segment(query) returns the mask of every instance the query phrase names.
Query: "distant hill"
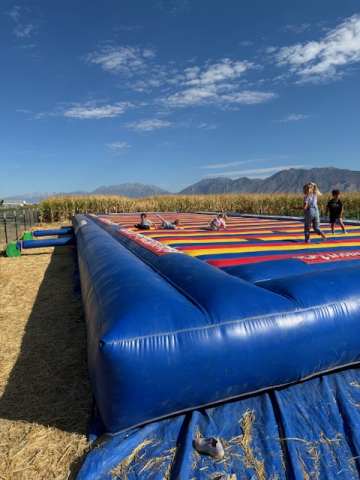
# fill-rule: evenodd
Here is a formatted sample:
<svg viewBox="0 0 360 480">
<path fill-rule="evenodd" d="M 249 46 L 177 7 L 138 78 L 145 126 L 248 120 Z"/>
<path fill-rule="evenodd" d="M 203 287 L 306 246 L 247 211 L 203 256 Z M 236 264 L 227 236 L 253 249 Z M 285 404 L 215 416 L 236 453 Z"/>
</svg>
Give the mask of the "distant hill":
<svg viewBox="0 0 360 480">
<path fill-rule="evenodd" d="M 328 167 L 326 168 L 316 168 L 308 170 L 300 169 L 293 169 L 283 170 L 265 179 L 250 179 L 244 176 L 235 180 L 222 177 L 202 180 L 180 191 L 181 195 L 241 193 L 302 193 L 302 186 L 310 181 L 316 182 L 321 192 L 329 192 L 335 188 L 343 192 L 360 192 L 360 171 Z M 40 200 L 53 196 L 59 196 L 119 195 L 131 198 L 147 197 L 161 195 L 172 195 L 172 193 L 153 185 L 146 185 L 139 183 L 126 183 L 118 185 L 102 186 L 90 192 L 82 191 L 56 193 L 40 192 L 20 195 L 4 198 L 4 202 L 10 202 L 14 200 L 24 200 L 29 204 L 39 203 Z"/>
<path fill-rule="evenodd" d="M 326 168 L 316 168 L 308 170 L 296 169 L 283 170 L 264 180 L 261 188 L 261 192 L 268 193 L 275 191 L 277 193 L 284 193 L 301 192 L 301 186 L 311 181 L 316 183 L 321 192 L 329 192 L 334 189 L 338 189 L 342 192 L 360 192 L 360 171 L 355 171 L 344 169 L 340 169 L 332 167 Z"/>
<path fill-rule="evenodd" d="M 172 195 L 172 193 L 153 185 L 145 185 L 138 183 L 125 183 L 125 184 L 106 186 L 102 186 L 95 190 L 89 193 L 92 195 L 120 195 L 125 196 L 129 198 L 134 198 L 155 196 L 160 195 Z"/>
<path fill-rule="evenodd" d="M 13 201 L 21 200 L 25 200 L 28 204 L 35 204 L 39 203 L 40 200 L 56 195 L 56 193 L 42 192 L 36 192 L 32 193 L 26 194 L 21 194 L 4 198 L 4 203 L 10 203 Z"/>
<path fill-rule="evenodd" d="M 106 186 L 102 186 L 90 192 L 85 191 L 63 192 L 55 192 L 49 193 L 37 192 L 29 194 L 18 195 L 4 198 L 4 202 L 9 202 L 20 199 L 25 201 L 29 204 L 37 204 L 42 200 L 54 196 L 78 196 L 101 195 L 118 195 L 125 196 L 129 198 L 134 198 L 147 197 L 161 195 L 171 195 L 173 194 L 156 186 L 137 183 L 126 183 L 124 184 Z"/>
<path fill-rule="evenodd" d="M 321 192 L 328 192 L 334 189 L 338 189 L 342 192 L 360 192 L 360 172 L 330 167 L 326 168 L 316 168 L 308 170 L 298 169 L 293 169 L 283 170 L 263 180 L 259 179 L 251 179 L 244 177 L 234 180 L 222 177 L 211 179 L 206 179 L 184 189 L 178 193 L 187 195 L 194 194 L 214 194 L 237 193 L 301 193 L 303 185 L 311 181 L 316 183 Z"/>
<path fill-rule="evenodd" d="M 244 177 L 234 180 L 222 177 L 210 179 L 205 179 L 195 184 L 184 189 L 178 193 L 185 195 L 201 194 L 238 193 L 253 193 L 259 185 L 261 185 L 264 181 L 260 179 L 251 179 Z"/>
</svg>

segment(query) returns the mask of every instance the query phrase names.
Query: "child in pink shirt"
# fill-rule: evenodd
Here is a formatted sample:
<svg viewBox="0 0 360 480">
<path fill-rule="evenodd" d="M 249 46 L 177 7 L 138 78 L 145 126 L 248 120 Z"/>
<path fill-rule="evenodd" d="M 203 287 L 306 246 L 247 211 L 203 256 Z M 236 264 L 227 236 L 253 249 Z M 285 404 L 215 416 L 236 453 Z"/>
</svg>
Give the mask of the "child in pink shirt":
<svg viewBox="0 0 360 480">
<path fill-rule="evenodd" d="M 207 228 L 211 230 L 216 231 L 220 230 L 222 227 L 225 231 L 227 229 L 226 226 L 225 219 L 226 221 L 227 217 L 225 214 L 221 213 L 208 224 Z"/>
</svg>

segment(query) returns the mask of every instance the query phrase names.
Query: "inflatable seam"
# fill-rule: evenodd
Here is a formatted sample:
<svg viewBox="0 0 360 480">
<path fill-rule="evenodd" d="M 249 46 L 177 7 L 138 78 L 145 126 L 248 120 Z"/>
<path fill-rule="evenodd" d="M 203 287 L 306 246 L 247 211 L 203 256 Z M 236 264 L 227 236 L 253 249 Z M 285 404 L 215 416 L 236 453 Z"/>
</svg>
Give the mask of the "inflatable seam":
<svg viewBox="0 0 360 480">
<path fill-rule="evenodd" d="M 184 333 L 194 331 L 199 331 L 208 329 L 213 328 L 219 328 L 223 326 L 234 324 L 238 324 L 244 322 L 250 322 L 254 320 L 270 319 L 273 317 L 279 320 L 283 317 L 289 315 L 294 316 L 305 312 L 310 312 L 314 311 L 314 307 L 307 307 L 309 308 L 298 309 L 295 311 L 277 313 L 273 313 L 269 315 L 258 316 L 256 317 L 251 317 L 239 320 L 235 320 L 221 323 L 208 325 L 201 327 L 189 328 L 181 330 L 153 334 L 130 338 L 125 339 L 116 341 L 105 342 L 110 345 L 113 344 L 120 344 L 139 340 L 153 338 L 170 335 L 176 335 L 180 333 Z M 316 306 L 316 308 L 329 307 L 337 305 L 337 303 L 331 303 L 327 304 Z"/>
<path fill-rule="evenodd" d="M 153 268 L 153 270 L 157 273 L 180 293 L 186 298 L 196 307 L 202 312 L 209 326 L 213 325 L 213 323 L 212 318 L 210 314 L 202 305 L 189 294 L 160 271 Z M 151 264 L 144 262 L 147 263 L 151 268 Z"/>
<path fill-rule="evenodd" d="M 292 316 L 311 311 L 315 311 L 315 307 L 316 308 L 330 307 L 338 305 L 338 303 L 331 303 L 318 305 L 306 308 L 299 308 L 295 311 L 283 312 L 278 312 L 260 316 L 246 318 L 239 320 L 234 320 L 226 322 L 216 324 L 212 324 L 200 327 L 190 328 L 179 330 L 159 333 L 124 339 L 122 340 L 105 342 L 109 345 L 114 344 L 119 344 L 145 339 L 153 338 L 170 335 L 176 335 L 180 333 L 184 333 L 192 331 L 199 331 L 208 329 L 213 328 L 219 328 L 223 326 L 234 324 L 238 324 L 244 322 L 250 322 L 256 320 L 270 319 L 273 317 L 279 319 L 288 315 Z M 359 300 L 360 302 L 360 297 L 350 300 Z M 348 303 L 348 300 L 342 303 Z"/>
<path fill-rule="evenodd" d="M 299 307 L 299 303 L 292 297 L 288 295 L 278 291 L 274 291 L 261 285 L 258 283 L 256 283 L 256 287 L 257 286 L 260 288 L 269 292 L 271 292 L 285 298 L 290 301 L 297 307 Z M 316 305 L 316 307 L 320 307 L 328 305 L 326 304 L 322 305 Z M 309 309 L 311 308 L 315 308 L 313 307 L 309 307 Z M 252 284 L 255 285 L 255 283 Z M 333 304 L 328 304 L 331 305 Z"/>
</svg>

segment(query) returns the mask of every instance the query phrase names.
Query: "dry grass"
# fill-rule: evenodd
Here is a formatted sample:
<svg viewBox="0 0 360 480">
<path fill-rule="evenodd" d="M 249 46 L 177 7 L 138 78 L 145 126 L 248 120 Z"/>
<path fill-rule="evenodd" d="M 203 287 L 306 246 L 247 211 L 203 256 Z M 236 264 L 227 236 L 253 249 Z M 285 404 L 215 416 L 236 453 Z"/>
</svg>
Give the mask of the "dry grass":
<svg viewBox="0 0 360 480">
<path fill-rule="evenodd" d="M 170 480 L 172 466 L 177 453 L 178 447 L 171 448 L 163 451 L 161 455 L 152 454 L 151 449 L 161 445 L 161 441 L 157 441 L 155 437 L 144 440 L 141 444 L 137 445 L 131 453 L 126 457 L 112 470 L 108 474 L 111 480 L 119 479 L 122 480 L 129 480 L 129 475 L 140 476 L 142 472 L 146 472 L 146 477 L 150 480 L 162 472 L 163 476 L 163 480 Z M 151 453 L 149 453 L 150 459 L 146 458 L 147 450 Z"/>
<path fill-rule="evenodd" d="M 228 442 L 240 446 L 244 453 L 243 461 L 247 469 L 248 468 L 252 468 L 255 472 L 257 480 L 265 480 L 266 478 L 265 468 L 264 464 L 264 460 L 260 460 L 255 457 L 252 446 L 252 426 L 255 420 L 254 411 L 248 409 L 243 415 L 239 421 L 243 434 L 237 437 L 234 437 Z"/>
<path fill-rule="evenodd" d="M 86 342 L 82 303 L 73 296 L 72 276 L 74 269 L 71 246 L 26 250 L 20 258 L 0 257 L 0 455 L 0 480 L 26 480 L 75 479 L 88 446 L 87 431 L 91 400 L 91 395 L 86 362 Z M 44 229 L 61 227 L 57 225 L 43 225 Z"/>
<path fill-rule="evenodd" d="M 123 480 L 128 480 L 128 476 L 138 464 L 143 457 L 144 454 L 141 455 L 141 452 L 146 449 L 147 446 L 155 441 L 155 437 L 150 439 L 145 439 L 141 444 L 137 445 L 133 451 L 118 464 L 116 468 L 110 471 L 109 474 L 112 475 L 112 478 L 119 478 Z"/>
</svg>

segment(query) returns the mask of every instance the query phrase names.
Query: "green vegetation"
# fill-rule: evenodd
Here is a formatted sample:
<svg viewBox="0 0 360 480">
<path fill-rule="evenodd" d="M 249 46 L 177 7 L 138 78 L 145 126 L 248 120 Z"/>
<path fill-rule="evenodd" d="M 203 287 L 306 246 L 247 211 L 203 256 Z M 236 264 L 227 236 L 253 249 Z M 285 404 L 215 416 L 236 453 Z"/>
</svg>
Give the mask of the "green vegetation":
<svg viewBox="0 0 360 480">
<path fill-rule="evenodd" d="M 95 214 L 108 213 L 153 212 L 184 212 L 188 211 L 199 212 L 221 212 L 249 214 L 301 216 L 303 212 L 291 209 L 294 205 L 301 206 L 303 195 L 295 194 L 221 194 L 219 195 L 172 195 L 141 198 L 129 198 L 121 196 L 112 196 L 106 195 L 90 196 L 54 197 L 41 201 L 39 205 L 39 210 L 42 221 L 49 222 L 70 220 L 72 216 L 78 213 L 91 213 Z M 345 193 L 340 196 L 344 204 L 344 218 L 353 219 L 360 219 L 360 193 Z M 324 216 L 327 203 L 331 197 L 331 193 L 318 197 L 320 216 Z"/>
</svg>

